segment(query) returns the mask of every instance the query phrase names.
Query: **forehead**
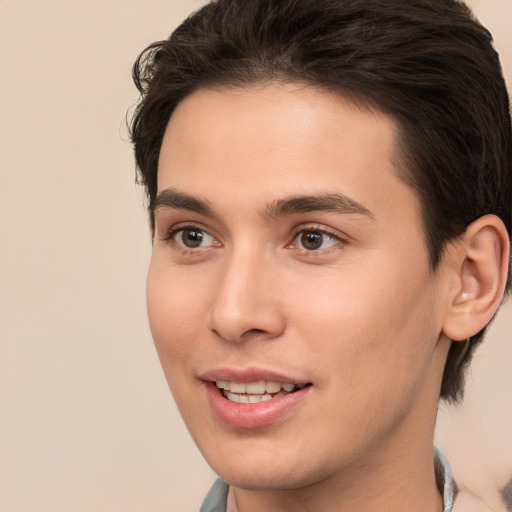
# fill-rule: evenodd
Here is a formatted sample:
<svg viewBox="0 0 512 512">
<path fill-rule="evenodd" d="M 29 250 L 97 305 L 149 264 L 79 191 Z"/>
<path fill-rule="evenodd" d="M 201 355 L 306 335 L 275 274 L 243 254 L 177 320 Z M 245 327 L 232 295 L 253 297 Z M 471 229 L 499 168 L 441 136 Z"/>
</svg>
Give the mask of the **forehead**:
<svg viewBox="0 0 512 512">
<path fill-rule="evenodd" d="M 193 93 L 180 103 L 171 117 L 164 137 L 159 160 L 158 189 L 174 188 L 222 202 L 233 202 L 238 198 L 244 207 L 251 203 L 267 203 L 278 196 L 318 193 L 342 193 L 361 203 L 366 202 L 369 210 L 383 206 L 393 206 L 394 197 L 405 194 L 411 196 L 416 195 L 399 177 L 400 171 L 397 162 L 397 128 L 392 118 L 380 111 L 363 108 L 343 96 L 313 87 L 296 84 L 273 84 L 240 88 L 201 89 Z M 417 209 L 415 198 L 409 196 L 408 201 Z"/>
<path fill-rule="evenodd" d="M 370 142 L 371 135 L 377 134 L 382 146 L 387 145 L 387 149 L 393 150 L 397 142 L 395 121 L 369 102 L 307 84 L 285 84 L 277 82 L 269 84 L 257 84 L 241 87 L 219 87 L 212 89 L 199 89 L 180 102 L 170 118 L 164 139 L 182 142 L 195 140 L 208 141 L 215 147 L 224 146 L 231 143 L 233 147 L 244 137 L 251 136 L 256 143 L 266 139 L 270 147 L 307 138 L 323 138 L 328 142 L 333 136 L 365 142 Z M 229 133 L 230 139 L 224 138 Z"/>
</svg>

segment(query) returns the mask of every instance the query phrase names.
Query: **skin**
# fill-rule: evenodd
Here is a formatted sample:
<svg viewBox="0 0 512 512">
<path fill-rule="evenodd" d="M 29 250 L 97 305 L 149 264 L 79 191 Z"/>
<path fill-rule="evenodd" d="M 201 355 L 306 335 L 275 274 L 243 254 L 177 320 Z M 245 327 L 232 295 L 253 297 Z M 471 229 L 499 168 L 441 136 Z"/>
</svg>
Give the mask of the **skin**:
<svg viewBox="0 0 512 512">
<path fill-rule="evenodd" d="M 152 332 L 166 378 L 189 431 L 209 464 L 233 489 L 239 511 L 442 510 L 441 498 L 434 481 L 432 441 L 442 373 L 450 341 L 442 331 L 460 279 L 456 274 L 458 248 L 448 247 L 437 271 L 430 271 L 417 196 L 398 176 L 395 124 L 385 113 L 360 109 L 342 97 L 304 86 L 274 84 L 236 89 L 198 90 L 183 101 L 172 115 L 163 140 L 158 173 L 159 206 L 156 210 L 156 232 L 147 285 L 148 312 Z M 239 428 L 224 424 L 212 413 L 205 390 L 204 375 L 219 367 L 268 370 L 311 384 L 306 397 L 273 424 L 259 428 Z M 299 196 L 316 196 L 337 193 L 363 208 L 340 211 L 276 212 L 276 202 Z M 184 227 L 202 230 L 204 240 L 196 248 L 186 247 L 182 239 Z M 206 212 L 189 200 L 179 203 L 164 200 L 170 189 L 209 205 Z M 304 229 L 320 237 L 321 246 L 313 251 L 302 245 Z"/>
</svg>

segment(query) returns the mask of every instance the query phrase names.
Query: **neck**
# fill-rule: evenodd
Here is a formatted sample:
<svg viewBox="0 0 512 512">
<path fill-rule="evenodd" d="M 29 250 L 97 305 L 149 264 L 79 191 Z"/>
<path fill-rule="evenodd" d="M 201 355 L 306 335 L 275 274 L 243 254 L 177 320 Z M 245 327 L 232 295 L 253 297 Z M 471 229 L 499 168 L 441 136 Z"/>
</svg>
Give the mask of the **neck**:
<svg viewBox="0 0 512 512">
<path fill-rule="evenodd" d="M 433 449 L 423 455 L 415 450 L 406 450 L 407 453 L 395 453 L 391 458 L 394 464 L 387 464 L 383 461 L 374 460 L 370 465 L 364 464 L 348 467 L 343 472 L 328 479 L 300 489 L 272 490 L 245 490 L 237 488 L 232 489 L 230 512 L 258 512 L 262 510 L 269 512 L 293 511 L 298 512 L 332 512 L 336 511 L 353 512 L 360 512 L 378 510 L 382 512 L 394 512 L 402 510 L 413 510 L 417 512 L 439 512 L 443 510 L 442 497 L 436 484 Z"/>
</svg>

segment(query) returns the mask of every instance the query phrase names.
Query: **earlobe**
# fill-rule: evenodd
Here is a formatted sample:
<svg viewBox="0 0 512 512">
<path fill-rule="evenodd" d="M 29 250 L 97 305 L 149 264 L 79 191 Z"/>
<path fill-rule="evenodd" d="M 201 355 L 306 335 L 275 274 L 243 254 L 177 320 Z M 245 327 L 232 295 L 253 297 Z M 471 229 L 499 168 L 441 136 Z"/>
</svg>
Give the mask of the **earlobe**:
<svg viewBox="0 0 512 512">
<path fill-rule="evenodd" d="M 494 215 L 486 215 L 481 217 L 468 226 L 457 247 L 457 258 L 456 267 L 458 275 L 458 287 L 450 299 L 449 310 L 443 325 L 443 333 L 452 340 L 459 341 L 469 338 L 483 329 L 492 318 L 499 306 L 504 293 L 507 277 L 510 245 L 507 231 L 502 221 Z"/>
</svg>

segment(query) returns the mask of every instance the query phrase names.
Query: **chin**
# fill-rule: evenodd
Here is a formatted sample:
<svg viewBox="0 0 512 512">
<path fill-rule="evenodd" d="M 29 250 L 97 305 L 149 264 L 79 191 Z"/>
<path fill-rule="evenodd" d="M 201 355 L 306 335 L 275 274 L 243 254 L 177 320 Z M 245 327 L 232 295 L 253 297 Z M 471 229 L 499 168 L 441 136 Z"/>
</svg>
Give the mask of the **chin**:
<svg viewBox="0 0 512 512">
<path fill-rule="evenodd" d="M 268 466 L 265 468 L 246 468 L 224 470 L 224 468 L 213 468 L 222 480 L 235 487 L 247 490 L 294 490 L 312 485 L 317 482 L 312 476 L 300 475 L 290 468 L 286 468 L 281 471 L 274 467 L 270 472 Z"/>
<path fill-rule="evenodd" d="M 273 443 L 256 443 L 251 447 L 239 439 L 231 444 L 233 449 L 229 449 L 229 442 L 225 445 L 218 443 L 226 449 L 220 451 L 201 450 L 208 463 L 219 477 L 230 485 L 239 488 L 249 490 L 294 490 L 313 485 L 327 478 L 329 473 L 329 464 L 321 465 L 312 460 L 308 460 L 307 453 L 299 447 L 287 447 L 282 441 Z"/>
</svg>

